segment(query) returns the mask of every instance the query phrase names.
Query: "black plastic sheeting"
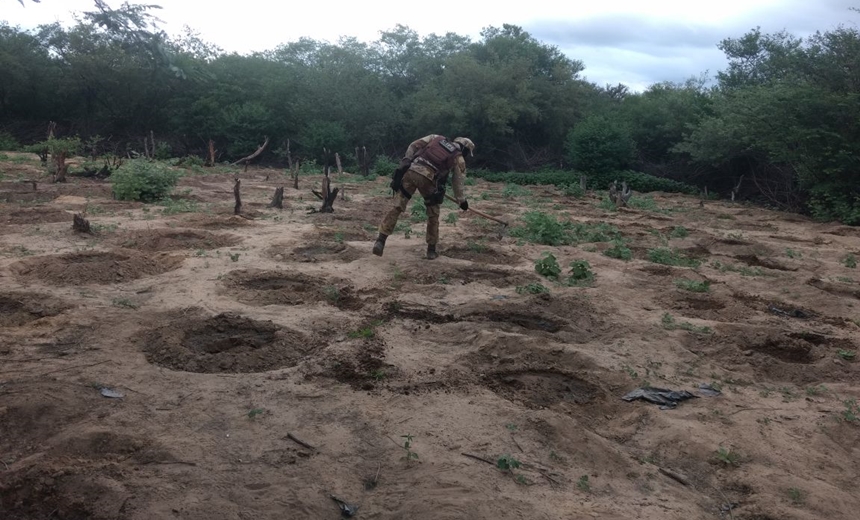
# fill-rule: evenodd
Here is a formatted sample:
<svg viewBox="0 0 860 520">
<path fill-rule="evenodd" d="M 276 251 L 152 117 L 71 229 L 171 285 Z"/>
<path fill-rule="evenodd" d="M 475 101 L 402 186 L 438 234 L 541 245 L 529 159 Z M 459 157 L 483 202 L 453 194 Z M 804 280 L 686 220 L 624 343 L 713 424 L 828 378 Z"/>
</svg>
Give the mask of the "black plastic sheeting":
<svg viewBox="0 0 860 520">
<path fill-rule="evenodd" d="M 659 405 L 661 409 L 672 409 L 677 407 L 680 402 L 701 397 L 685 390 L 674 390 L 651 387 L 644 387 L 633 390 L 621 398 L 626 401 L 644 400 L 653 404 Z M 699 384 L 699 392 L 704 396 L 711 397 L 720 395 L 720 391 L 707 384 Z"/>
</svg>

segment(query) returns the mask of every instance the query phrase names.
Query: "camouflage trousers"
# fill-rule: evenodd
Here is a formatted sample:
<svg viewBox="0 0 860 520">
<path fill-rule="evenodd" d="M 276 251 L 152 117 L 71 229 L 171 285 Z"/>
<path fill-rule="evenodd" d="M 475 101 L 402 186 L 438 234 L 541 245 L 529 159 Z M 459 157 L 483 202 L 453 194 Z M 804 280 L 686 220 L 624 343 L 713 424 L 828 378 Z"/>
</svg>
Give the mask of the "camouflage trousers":
<svg viewBox="0 0 860 520">
<path fill-rule="evenodd" d="M 410 170 L 404 174 L 402 182 L 403 190 L 412 195 L 418 191 L 422 197 L 428 197 L 434 193 L 436 189 L 435 183 L 423 175 Z M 409 200 L 402 192 L 398 192 L 395 198 L 395 205 L 385 215 L 379 227 L 379 233 L 386 235 L 391 235 L 402 212 L 406 210 Z M 437 244 L 439 236 L 439 227 L 440 205 L 426 205 L 427 220 L 426 242 L 429 246 Z"/>
</svg>

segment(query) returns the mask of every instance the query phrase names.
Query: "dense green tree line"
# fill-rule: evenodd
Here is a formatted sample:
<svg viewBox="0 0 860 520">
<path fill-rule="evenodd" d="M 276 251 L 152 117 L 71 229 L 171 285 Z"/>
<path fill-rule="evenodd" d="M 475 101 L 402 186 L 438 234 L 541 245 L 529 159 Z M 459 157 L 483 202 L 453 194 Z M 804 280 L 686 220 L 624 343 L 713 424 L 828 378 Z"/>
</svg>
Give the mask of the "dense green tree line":
<svg viewBox="0 0 860 520">
<path fill-rule="evenodd" d="M 704 187 L 724 195 L 743 177 L 740 194 L 785 209 L 809 212 L 818 217 L 860 224 L 860 189 L 856 188 L 860 122 L 860 32 L 842 26 L 802 40 L 786 33 L 764 34 L 757 30 L 719 43 L 730 62 L 712 87 L 695 77 L 682 84 L 658 83 L 637 94 L 622 86 L 599 86 L 581 79 L 582 64 L 513 25 L 486 28 L 477 41 L 452 33 L 422 37 L 404 25 L 384 32 L 372 44 L 345 37 L 333 43 L 305 38 L 250 55 L 229 54 L 189 30 L 178 36 L 165 35 L 151 15 L 152 7 L 128 3 L 115 10 L 97 0 L 95 10 L 85 14 L 69 29 L 53 23 L 28 31 L 0 22 L 0 146 L 14 139 L 25 144 L 43 140 L 48 121 L 56 121 L 58 136 L 77 136 L 90 143 L 105 137 L 92 153 L 140 151 L 144 137 L 153 131 L 166 155 L 204 154 L 210 138 L 221 152 L 221 160 L 236 159 L 253 151 L 268 135 L 274 144 L 260 160 L 283 161 L 283 144 L 289 138 L 293 155 L 324 162 L 324 149 L 341 154 L 349 165 L 356 147 L 366 147 L 371 156 L 396 157 L 413 138 L 433 132 L 470 136 L 479 146 L 471 166 L 500 171 L 573 170 L 604 174 L 610 171 L 632 170 Z"/>
</svg>

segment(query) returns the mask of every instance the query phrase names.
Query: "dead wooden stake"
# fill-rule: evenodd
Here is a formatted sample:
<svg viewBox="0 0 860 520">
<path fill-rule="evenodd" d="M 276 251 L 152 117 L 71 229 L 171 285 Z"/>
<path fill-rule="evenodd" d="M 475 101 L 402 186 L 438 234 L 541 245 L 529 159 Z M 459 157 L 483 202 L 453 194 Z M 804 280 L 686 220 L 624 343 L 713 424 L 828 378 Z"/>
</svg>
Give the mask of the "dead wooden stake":
<svg viewBox="0 0 860 520">
<path fill-rule="evenodd" d="M 236 177 L 235 181 L 234 190 L 235 203 L 234 210 L 234 215 L 239 215 L 241 211 L 241 207 L 242 205 L 240 195 L 240 179 Z"/>
<path fill-rule="evenodd" d="M 580 178 L 580 187 L 583 192 L 587 191 L 587 179 L 585 175 L 581 175 Z"/>
<path fill-rule="evenodd" d="M 673 471 L 662 468 L 658 468 L 660 473 L 685 486 L 690 487 L 691 485 L 690 481 L 685 477 Z"/>
<path fill-rule="evenodd" d="M 338 172 L 338 183 L 340 187 L 341 191 L 341 200 L 345 200 L 345 188 L 343 184 L 343 179 L 342 175 L 343 173 L 342 165 L 339 154 L 336 151 L 335 156 L 335 160 Z"/>
<path fill-rule="evenodd" d="M 294 189 L 299 190 L 299 172 L 301 164 L 301 160 L 300 159 L 296 161 L 294 167 L 294 171 L 292 172 L 293 184 Z"/>
<path fill-rule="evenodd" d="M 479 456 L 463 452 L 461 455 L 470 458 L 486 463 L 493 466 L 497 466 L 495 465 L 497 464 L 492 461 Z"/>
<path fill-rule="evenodd" d="M 276 188 L 274 196 L 269 206 L 271 208 L 283 209 L 283 200 L 284 188 L 280 187 Z"/>
<path fill-rule="evenodd" d="M 740 188 L 744 177 L 744 175 L 741 175 L 736 186 L 733 187 L 731 193 L 731 202 L 735 202 L 736 198 L 739 193 Z"/>
<path fill-rule="evenodd" d="M 288 168 L 291 173 L 292 171 L 293 166 L 290 148 L 290 141 L 291 140 L 287 139 L 286 144 L 286 152 L 288 164 Z"/>
<path fill-rule="evenodd" d="M 206 166 L 212 167 L 215 165 L 216 157 L 216 152 L 214 142 L 213 140 L 209 139 L 208 144 L 208 158 Z"/>
<path fill-rule="evenodd" d="M 77 232 L 92 234 L 91 226 L 89 221 L 83 217 L 83 215 L 79 213 L 75 213 L 73 217 L 73 230 Z"/>
</svg>

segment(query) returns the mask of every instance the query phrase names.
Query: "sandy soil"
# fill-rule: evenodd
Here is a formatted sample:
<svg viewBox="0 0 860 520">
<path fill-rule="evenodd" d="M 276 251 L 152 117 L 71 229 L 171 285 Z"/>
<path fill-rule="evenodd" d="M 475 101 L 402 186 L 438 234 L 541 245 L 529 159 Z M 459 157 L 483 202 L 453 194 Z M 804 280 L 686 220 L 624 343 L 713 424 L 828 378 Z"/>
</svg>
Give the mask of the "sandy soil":
<svg viewBox="0 0 860 520">
<path fill-rule="evenodd" d="M 41 182 L 38 164 L 17 157 L 0 167 L 0 395 L 0 516 L 6 519 L 184 519 L 339 518 L 333 495 L 359 507 L 357 518 L 378 519 L 850 519 L 857 518 L 860 442 L 858 362 L 851 358 L 859 339 L 857 271 L 842 264 L 849 252 L 860 256 L 860 230 L 748 206 L 655 194 L 658 210 L 601 210 L 596 194 L 573 200 L 543 186 L 505 199 L 502 186 L 481 182 L 467 188 L 473 206 L 514 222 L 534 208 L 578 221 L 613 223 L 629 241 L 634 258 L 629 263 L 603 255 L 607 242 L 547 248 L 498 233 L 500 226 L 444 206 L 439 260 L 426 262 L 421 219 L 391 236 L 383 259 L 369 254 L 376 224 L 388 206 L 385 179 L 365 183 L 347 175 L 346 200 L 337 200 L 334 214 L 308 214 L 320 177 L 301 177 L 301 191 L 286 187 L 284 211 L 265 207 L 283 178 L 270 169 L 242 173 L 246 218 L 233 216 L 230 175 L 186 176 L 177 189 L 182 208 L 112 201 L 108 183 L 73 178 L 64 186 Z M 548 250 L 563 264 L 587 259 L 596 276 L 591 286 L 563 287 L 537 275 L 533 262 Z M 722 395 L 688 400 L 671 410 L 620 397 L 644 384 L 700 394 L 700 383 L 712 384 Z M 665 244 L 703 262 L 694 269 L 649 262 L 648 250 Z M 90 237 L 71 231 L 72 214 L 84 210 L 97 232 Z M 709 283 L 709 292 L 689 292 L 675 283 L 681 278 Z M 515 289 L 536 282 L 549 287 L 550 294 L 521 294 Z M 103 397 L 103 389 L 121 392 L 122 398 Z"/>
</svg>

